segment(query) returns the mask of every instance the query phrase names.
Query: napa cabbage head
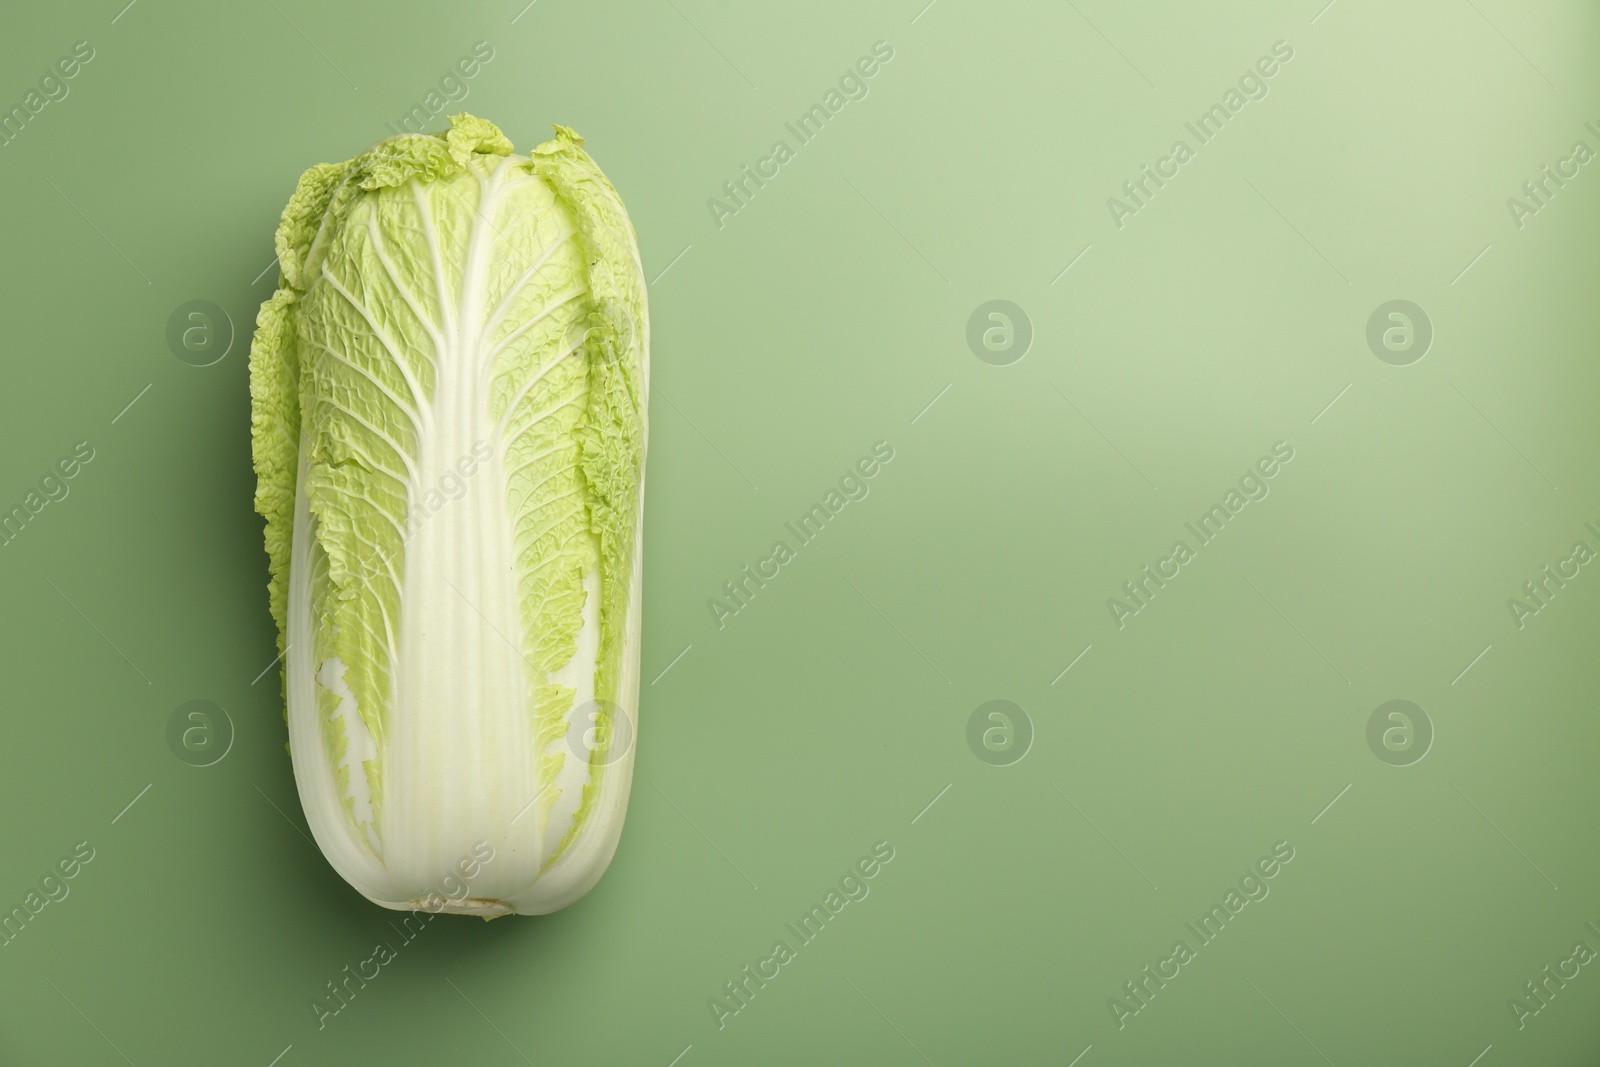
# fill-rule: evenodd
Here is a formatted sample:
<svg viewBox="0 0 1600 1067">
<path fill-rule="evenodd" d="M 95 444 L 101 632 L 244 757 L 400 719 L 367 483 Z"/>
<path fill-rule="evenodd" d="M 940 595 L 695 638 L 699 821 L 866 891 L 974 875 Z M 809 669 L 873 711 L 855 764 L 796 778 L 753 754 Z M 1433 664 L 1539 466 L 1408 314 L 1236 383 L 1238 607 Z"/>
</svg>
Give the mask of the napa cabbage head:
<svg viewBox="0 0 1600 1067">
<path fill-rule="evenodd" d="M 392 908 L 430 907 L 488 916 L 555 911 L 585 893 L 606 869 L 618 841 L 631 778 L 637 702 L 641 524 L 648 365 L 647 301 L 634 232 L 618 195 L 569 128 L 522 156 L 493 123 L 459 114 L 444 134 L 395 136 L 342 163 L 313 165 L 301 178 L 275 235 L 281 285 L 260 309 L 251 355 L 253 453 L 270 565 L 270 609 L 278 624 L 293 772 L 315 840 L 338 872 L 368 899 Z"/>
</svg>

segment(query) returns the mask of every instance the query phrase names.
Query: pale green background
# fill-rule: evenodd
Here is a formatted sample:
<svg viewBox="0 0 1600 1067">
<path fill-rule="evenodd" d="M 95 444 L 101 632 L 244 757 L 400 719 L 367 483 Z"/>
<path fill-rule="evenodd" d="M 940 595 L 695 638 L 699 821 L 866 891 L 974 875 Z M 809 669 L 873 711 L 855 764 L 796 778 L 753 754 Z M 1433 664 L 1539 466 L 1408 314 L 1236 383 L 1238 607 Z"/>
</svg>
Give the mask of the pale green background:
<svg viewBox="0 0 1600 1067">
<path fill-rule="evenodd" d="M 109 1 L 8 10 L 0 43 L 0 100 L 8 106 L 80 38 L 98 55 L 0 156 L 5 215 L 0 505 L 11 506 L 79 439 L 97 457 L 0 557 L 6 721 L 0 754 L 0 903 L 9 908 L 80 839 L 97 857 L 0 957 L 0 1063 L 305 1065 L 351 1063 L 656 1064 L 832 1063 L 1041 1063 L 1120 1064 L 1446 1064 L 1592 1064 L 1600 1050 L 1600 969 L 1592 964 L 1519 1032 L 1506 1001 L 1600 920 L 1595 697 L 1600 574 L 1588 568 L 1519 633 L 1504 602 L 1599 520 L 1595 287 L 1600 168 L 1591 164 L 1519 232 L 1504 202 L 1600 119 L 1600 15 L 1591 4 L 1472 0 L 1111 4 L 831 3 L 789 7 L 696 0 L 519 3 L 190 3 Z M 286 755 L 273 646 L 249 455 L 245 349 L 278 214 L 300 171 L 373 142 L 478 39 L 496 49 L 464 102 L 529 148 L 557 121 L 578 127 L 630 207 L 651 279 L 689 248 L 650 291 L 655 338 L 643 652 L 645 688 L 636 788 L 618 859 L 593 894 L 552 918 L 437 922 L 322 1032 L 307 1002 L 393 930 L 308 845 Z M 1279 438 L 1297 449 L 1272 489 L 1120 632 L 1104 603 Z M 897 450 L 870 490 L 719 632 L 705 602 L 879 438 Z M 1228 930 L 1119 1033 L 1105 1002 L 1280 839 L 1298 856 Z M 1212 144 L 1120 232 L 1104 203 L 1279 38 L 1296 56 Z M 721 1032 L 705 1005 L 878 839 L 896 848 L 894 863 Z M 720 231 L 704 204 L 880 38 L 896 51 L 870 87 Z M 195 369 L 167 350 L 168 314 L 194 298 L 225 307 L 241 336 L 221 363 Z M 167 749 L 167 716 L 191 698 L 224 705 L 238 730 L 226 759 L 197 770 Z M 1421 363 L 1389 367 L 1365 347 L 1367 315 L 1394 297 L 1420 303 L 1438 334 Z M 1396 696 L 1422 705 L 1438 735 L 1420 764 L 1392 768 L 1367 749 L 1367 716 Z M 967 750 L 967 716 L 994 697 L 1020 703 L 1037 731 L 1025 760 L 996 769 Z M 1021 363 L 990 367 L 965 346 L 967 315 L 993 297 L 1027 309 L 1036 339 Z"/>
</svg>

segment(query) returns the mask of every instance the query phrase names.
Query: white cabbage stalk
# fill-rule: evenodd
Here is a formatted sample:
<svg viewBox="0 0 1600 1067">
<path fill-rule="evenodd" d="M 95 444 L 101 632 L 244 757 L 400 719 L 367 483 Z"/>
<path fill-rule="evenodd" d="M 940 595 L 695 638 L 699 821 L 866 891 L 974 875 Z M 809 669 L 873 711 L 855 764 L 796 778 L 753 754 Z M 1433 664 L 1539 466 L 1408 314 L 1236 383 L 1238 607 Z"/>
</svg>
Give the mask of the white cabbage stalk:
<svg viewBox="0 0 1600 1067">
<path fill-rule="evenodd" d="M 251 353 L 252 440 L 270 564 L 295 779 L 310 828 L 332 867 L 364 896 L 386 907 L 485 915 L 550 913 L 593 887 L 615 853 L 631 784 L 638 690 L 642 503 L 648 371 L 646 295 L 634 233 L 615 191 L 567 128 L 525 157 L 490 122 L 459 114 L 444 135 L 391 137 L 346 163 L 317 165 L 303 175 L 275 236 L 282 284 L 261 309 Z"/>
</svg>

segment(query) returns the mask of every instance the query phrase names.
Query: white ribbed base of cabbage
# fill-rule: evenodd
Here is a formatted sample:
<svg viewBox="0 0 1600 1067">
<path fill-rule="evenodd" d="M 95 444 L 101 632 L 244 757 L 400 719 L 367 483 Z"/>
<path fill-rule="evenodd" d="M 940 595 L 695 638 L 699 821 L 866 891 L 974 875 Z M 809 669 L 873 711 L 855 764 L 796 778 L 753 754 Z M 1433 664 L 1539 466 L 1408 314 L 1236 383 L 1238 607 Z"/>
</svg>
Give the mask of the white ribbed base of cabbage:
<svg viewBox="0 0 1600 1067">
<path fill-rule="evenodd" d="M 340 711 L 349 745 L 345 759 L 358 832 L 347 814 L 318 717 L 318 686 L 338 679 L 341 665 L 299 651 L 312 649 L 310 575 L 314 573 L 314 526 L 303 492 L 297 498 L 285 661 L 290 742 L 297 786 L 315 840 L 336 871 L 370 900 L 387 908 L 492 917 L 552 913 L 585 895 L 603 875 L 618 845 L 629 795 L 637 734 L 642 530 L 637 529 L 618 704 L 629 717 L 626 751 L 605 766 L 599 794 L 585 817 L 584 831 L 553 864 L 549 859 L 566 835 L 590 775 L 584 740 L 598 641 L 598 576 L 588 575 L 584 622 L 573 661 L 553 678 L 575 687 L 563 765 L 555 782 L 543 787 L 533 780 L 531 707 L 509 572 L 509 548 L 490 533 L 505 527 L 497 455 L 474 480 L 483 486 L 424 524 L 409 545 L 398 641 L 401 651 L 383 766 L 384 795 L 375 817 L 359 762 L 377 752 L 347 690 Z M 467 878 L 459 864 L 481 855 L 486 843 L 494 855 Z M 555 795 L 542 805 L 541 789 Z"/>
</svg>

